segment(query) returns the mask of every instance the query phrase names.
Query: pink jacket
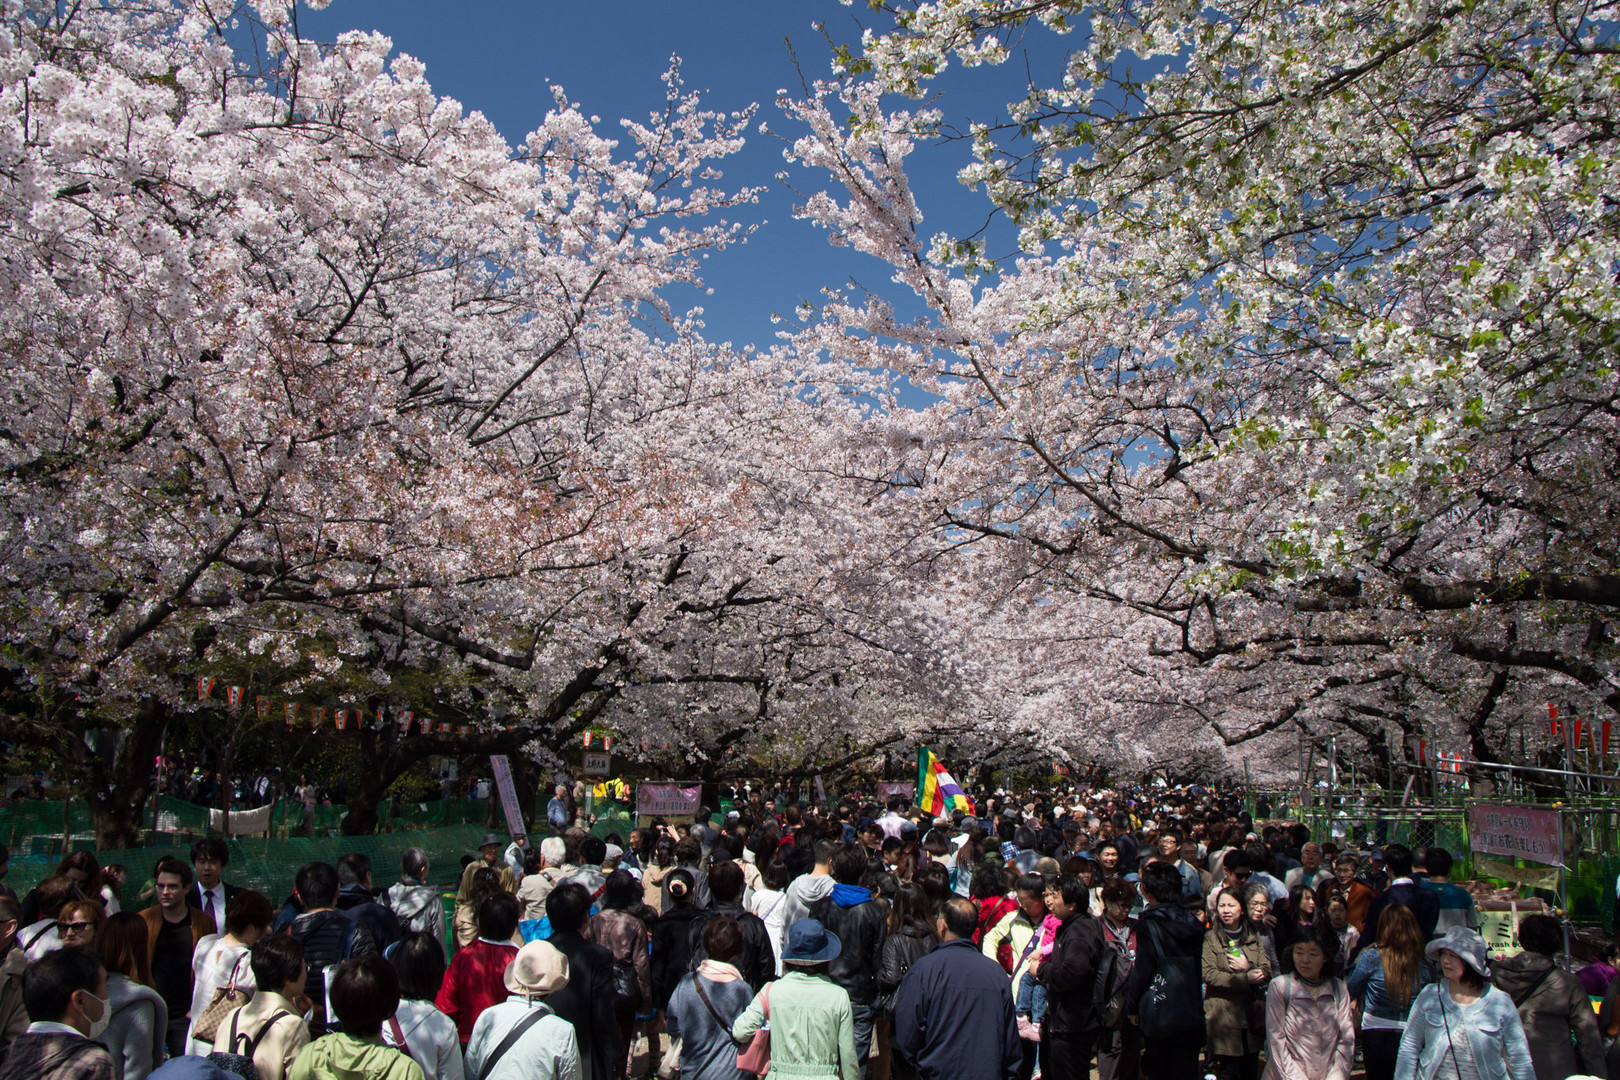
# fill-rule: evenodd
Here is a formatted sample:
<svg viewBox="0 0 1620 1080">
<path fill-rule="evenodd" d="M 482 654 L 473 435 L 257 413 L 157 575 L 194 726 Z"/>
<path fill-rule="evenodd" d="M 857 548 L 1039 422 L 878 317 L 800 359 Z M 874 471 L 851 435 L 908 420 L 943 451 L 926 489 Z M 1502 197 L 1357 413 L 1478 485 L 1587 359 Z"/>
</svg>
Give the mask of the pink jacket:
<svg viewBox="0 0 1620 1080">
<path fill-rule="evenodd" d="M 1293 974 L 1272 979 L 1266 991 L 1267 1060 L 1262 1080 L 1349 1080 L 1355 1044 L 1350 995 L 1342 980 L 1326 979 L 1315 989 Z"/>
<path fill-rule="evenodd" d="M 1039 931 L 1041 935 L 1039 953 L 1043 960 L 1051 956 L 1054 949 L 1056 936 L 1061 927 L 1061 923 L 1054 915 L 1046 914 Z"/>
</svg>

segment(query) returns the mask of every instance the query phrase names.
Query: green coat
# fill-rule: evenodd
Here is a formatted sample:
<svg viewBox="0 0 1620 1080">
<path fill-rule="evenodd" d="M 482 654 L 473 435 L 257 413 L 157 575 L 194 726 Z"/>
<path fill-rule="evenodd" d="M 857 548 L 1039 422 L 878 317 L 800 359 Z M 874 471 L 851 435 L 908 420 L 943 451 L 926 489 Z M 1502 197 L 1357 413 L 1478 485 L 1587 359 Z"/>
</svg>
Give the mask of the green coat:
<svg viewBox="0 0 1620 1080">
<path fill-rule="evenodd" d="M 382 1043 L 380 1039 L 362 1039 L 342 1032 L 325 1035 L 309 1044 L 301 1051 L 288 1071 L 286 1080 L 425 1080 L 425 1075 L 420 1065 L 406 1054 Z"/>
<path fill-rule="evenodd" d="M 1266 983 L 1256 985 L 1249 982 L 1247 972 L 1233 972 L 1219 929 L 1211 928 L 1205 936 L 1202 958 L 1202 971 L 1206 989 L 1204 1002 L 1207 1053 L 1219 1056 L 1240 1056 L 1261 1051 L 1265 1044 L 1263 1022 L 1257 1027 L 1250 1025 L 1250 1016 L 1264 1016 L 1252 1002 L 1263 1003 Z M 1240 952 L 1252 966 L 1264 971 L 1268 981 L 1273 973 L 1260 938 L 1249 930 L 1239 940 Z"/>
<path fill-rule="evenodd" d="M 767 1000 L 770 1014 L 771 1067 L 767 1077 L 836 1077 L 842 1080 L 859 1080 L 860 1070 L 856 1054 L 852 1009 L 847 992 L 825 976 L 814 976 L 789 968 L 787 975 L 767 985 L 734 1022 L 733 1037 L 741 1044 L 746 1044 L 764 1021 Z"/>
</svg>

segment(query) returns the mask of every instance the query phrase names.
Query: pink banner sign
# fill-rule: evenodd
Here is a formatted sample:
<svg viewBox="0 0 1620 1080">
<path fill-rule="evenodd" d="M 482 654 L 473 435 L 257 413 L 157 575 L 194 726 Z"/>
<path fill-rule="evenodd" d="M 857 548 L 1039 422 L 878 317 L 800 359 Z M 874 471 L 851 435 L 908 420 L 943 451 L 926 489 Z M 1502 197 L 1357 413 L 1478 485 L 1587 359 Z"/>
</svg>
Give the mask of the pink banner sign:
<svg viewBox="0 0 1620 1080">
<path fill-rule="evenodd" d="M 507 755 L 491 755 L 491 765 L 504 816 L 508 826 L 509 833 L 513 836 L 526 834 L 522 813 L 515 789 Z"/>
<path fill-rule="evenodd" d="M 640 783 L 637 787 L 637 813 L 648 816 L 673 816 L 694 815 L 699 805 L 701 787 L 666 784 Z"/>
<path fill-rule="evenodd" d="M 905 781 L 901 782 L 878 782 L 877 787 L 877 792 L 880 798 L 886 799 L 889 795 L 899 795 L 909 800 L 914 797 L 915 787 L 915 781 Z"/>
<path fill-rule="evenodd" d="M 1474 852 L 1509 858 L 1519 858 L 1547 865 L 1558 866 L 1562 864 L 1560 819 L 1557 811 L 1534 809 L 1509 805 L 1479 804 L 1468 807 L 1469 845 Z"/>
</svg>

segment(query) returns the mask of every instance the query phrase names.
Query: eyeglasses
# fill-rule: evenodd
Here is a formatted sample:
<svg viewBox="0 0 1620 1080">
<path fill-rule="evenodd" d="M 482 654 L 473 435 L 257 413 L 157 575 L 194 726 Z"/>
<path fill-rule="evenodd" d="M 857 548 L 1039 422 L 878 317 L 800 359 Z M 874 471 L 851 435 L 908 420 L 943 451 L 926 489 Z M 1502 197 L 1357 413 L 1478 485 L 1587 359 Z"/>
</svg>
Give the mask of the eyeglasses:
<svg viewBox="0 0 1620 1080">
<path fill-rule="evenodd" d="M 82 922 L 68 923 L 64 922 L 58 924 L 60 931 L 64 933 L 71 932 L 80 932 L 93 928 L 92 922 Z"/>
</svg>

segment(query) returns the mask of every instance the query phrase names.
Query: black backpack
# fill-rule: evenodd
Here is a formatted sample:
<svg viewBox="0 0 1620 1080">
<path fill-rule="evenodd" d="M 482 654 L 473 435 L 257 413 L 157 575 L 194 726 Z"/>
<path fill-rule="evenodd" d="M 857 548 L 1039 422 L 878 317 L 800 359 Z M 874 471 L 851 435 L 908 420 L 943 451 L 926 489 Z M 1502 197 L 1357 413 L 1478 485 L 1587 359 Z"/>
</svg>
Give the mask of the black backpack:
<svg viewBox="0 0 1620 1080">
<path fill-rule="evenodd" d="M 285 1010 L 278 1010 L 269 1017 L 252 1036 L 236 1030 L 240 1015 L 240 1010 L 233 1013 L 229 1022 L 228 1051 L 215 1050 L 208 1055 L 208 1060 L 222 1069 L 246 1080 L 258 1080 L 258 1074 L 252 1058 L 257 1047 L 265 1036 L 281 1018 L 293 1015 Z"/>
</svg>

